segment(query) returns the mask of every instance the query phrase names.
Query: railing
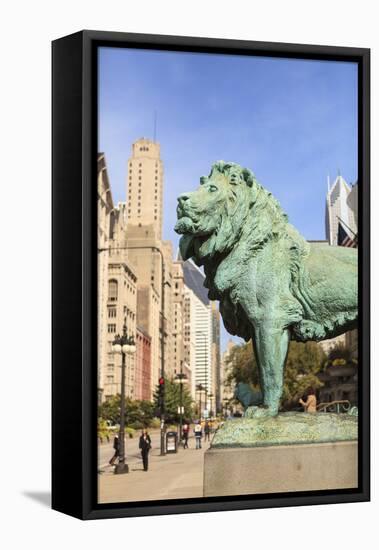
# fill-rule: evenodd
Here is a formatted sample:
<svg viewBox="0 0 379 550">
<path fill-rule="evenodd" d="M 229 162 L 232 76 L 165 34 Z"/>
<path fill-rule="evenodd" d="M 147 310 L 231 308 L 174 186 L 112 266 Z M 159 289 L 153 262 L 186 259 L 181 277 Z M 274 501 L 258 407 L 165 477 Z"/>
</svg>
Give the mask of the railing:
<svg viewBox="0 0 379 550">
<path fill-rule="evenodd" d="M 346 413 L 351 409 L 351 405 L 350 401 L 346 400 L 337 400 L 330 402 L 320 403 L 317 407 L 317 412 L 336 412 L 337 414 L 342 413 L 340 412 Z"/>
</svg>

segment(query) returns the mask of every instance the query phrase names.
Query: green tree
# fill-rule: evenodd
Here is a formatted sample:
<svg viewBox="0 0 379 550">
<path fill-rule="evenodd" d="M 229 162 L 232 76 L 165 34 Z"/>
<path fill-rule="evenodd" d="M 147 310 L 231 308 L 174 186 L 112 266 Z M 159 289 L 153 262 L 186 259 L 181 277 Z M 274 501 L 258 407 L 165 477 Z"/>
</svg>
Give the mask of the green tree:
<svg viewBox="0 0 379 550">
<path fill-rule="evenodd" d="M 110 397 L 108 400 L 101 404 L 98 410 L 98 416 L 114 425 L 119 424 L 120 420 L 120 394 Z"/>
<path fill-rule="evenodd" d="M 154 416 L 154 405 L 152 402 L 144 400 L 133 400 L 129 398 L 126 398 L 125 403 L 125 419 L 126 425 L 131 425 L 136 428 L 148 427 L 152 421 Z M 113 396 L 99 407 L 98 416 L 105 420 L 109 421 L 113 424 L 120 424 L 120 415 L 121 397 L 119 393 L 118 395 Z"/>
<path fill-rule="evenodd" d="M 165 382 L 165 418 L 166 422 L 178 422 L 179 420 L 178 408 L 180 404 L 180 384 L 175 383 L 173 380 L 166 379 Z M 190 393 L 185 384 L 183 384 L 182 403 L 184 410 L 184 418 L 191 418 L 192 414 L 192 399 Z M 159 410 L 159 386 L 157 386 L 154 395 L 155 408 Z"/>
<path fill-rule="evenodd" d="M 282 404 L 284 408 L 290 408 L 297 407 L 299 398 L 303 396 L 310 387 L 316 389 L 323 386 L 317 375 L 322 370 L 325 357 L 323 350 L 316 342 L 309 342 L 303 343 L 294 341 L 290 343 L 284 376 L 284 383 L 282 399 Z"/>
<path fill-rule="evenodd" d="M 309 387 L 316 389 L 323 386 L 317 376 L 321 369 L 325 360 L 325 356 L 320 346 L 314 342 L 310 342 L 304 343 L 292 341 L 290 342 L 284 375 L 284 382 L 282 400 L 282 406 L 287 409 L 297 407 L 299 398 L 304 394 Z M 234 346 L 226 360 L 226 368 L 227 374 L 226 381 L 226 385 L 233 389 L 238 382 L 250 383 L 255 389 L 259 389 L 259 371 L 253 350 L 251 340 L 246 344 Z"/>
<path fill-rule="evenodd" d="M 228 387 L 232 388 L 240 382 L 253 384 L 255 386 L 259 386 L 259 373 L 255 357 L 253 351 L 252 343 L 250 340 L 247 344 L 235 345 L 231 350 L 226 359 L 225 366 L 227 374 L 225 383 Z"/>
</svg>

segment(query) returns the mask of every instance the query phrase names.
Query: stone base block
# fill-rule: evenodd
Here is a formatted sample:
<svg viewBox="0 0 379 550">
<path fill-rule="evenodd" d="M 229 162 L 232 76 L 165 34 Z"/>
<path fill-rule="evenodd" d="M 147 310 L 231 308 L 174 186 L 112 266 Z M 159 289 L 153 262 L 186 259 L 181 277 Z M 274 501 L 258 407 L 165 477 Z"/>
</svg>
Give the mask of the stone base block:
<svg viewBox="0 0 379 550">
<path fill-rule="evenodd" d="M 358 484 L 358 458 L 357 441 L 345 441 L 343 442 L 288 445 L 242 448 L 211 448 L 204 454 L 204 496 L 216 496 L 289 492 L 349 488 L 356 488 Z"/>
</svg>

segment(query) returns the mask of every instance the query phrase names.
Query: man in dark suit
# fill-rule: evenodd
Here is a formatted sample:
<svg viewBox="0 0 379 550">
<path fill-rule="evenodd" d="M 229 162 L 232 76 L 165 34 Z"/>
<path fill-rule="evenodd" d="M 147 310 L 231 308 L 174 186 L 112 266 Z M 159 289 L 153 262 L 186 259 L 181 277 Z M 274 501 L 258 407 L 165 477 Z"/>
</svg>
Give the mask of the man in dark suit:
<svg viewBox="0 0 379 550">
<path fill-rule="evenodd" d="M 151 439 L 146 429 L 144 429 L 140 437 L 139 443 L 139 447 L 141 450 L 142 459 L 143 463 L 143 467 L 144 471 L 148 471 L 148 455 L 151 448 Z"/>
</svg>

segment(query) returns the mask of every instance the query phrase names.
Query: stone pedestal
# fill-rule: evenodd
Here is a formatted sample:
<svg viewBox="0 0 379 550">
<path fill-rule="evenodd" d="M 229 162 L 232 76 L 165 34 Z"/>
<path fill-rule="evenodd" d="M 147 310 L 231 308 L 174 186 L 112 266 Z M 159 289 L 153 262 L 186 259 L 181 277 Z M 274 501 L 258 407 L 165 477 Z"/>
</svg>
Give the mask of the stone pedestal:
<svg viewBox="0 0 379 550">
<path fill-rule="evenodd" d="M 289 492 L 349 488 L 355 488 L 358 484 L 358 458 L 357 441 L 339 441 L 330 443 L 316 443 L 237 448 L 211 448 L 204 454 L 204 496 L 216 496 Z"/>
</svg>

